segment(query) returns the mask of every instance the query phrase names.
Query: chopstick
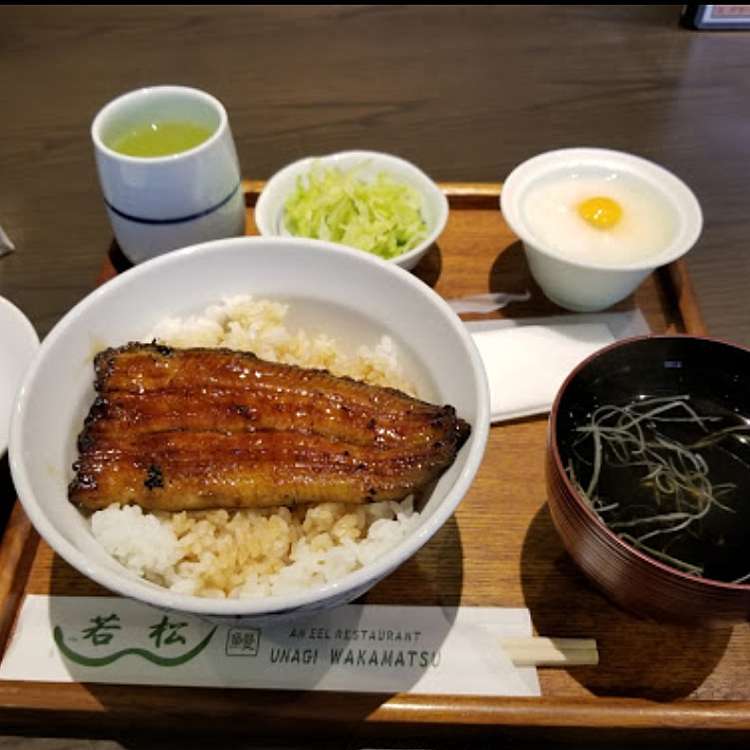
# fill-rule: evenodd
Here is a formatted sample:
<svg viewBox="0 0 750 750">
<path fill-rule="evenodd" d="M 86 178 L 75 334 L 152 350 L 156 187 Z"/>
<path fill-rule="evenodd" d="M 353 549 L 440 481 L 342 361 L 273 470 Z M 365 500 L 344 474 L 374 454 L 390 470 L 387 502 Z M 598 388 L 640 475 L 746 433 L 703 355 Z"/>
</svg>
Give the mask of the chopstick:
<svg viewBox="0 0 750 750">
<path fill-rule="evenodd" d="M 448 304 L 457 314 L 474 313 L 487 313 L 504 308 L 510 303 L 518 301 L 522 302 L 527 301 L 531 298 L 531 293 L 527 290 L 522 293 L 512 293 L 500 292 L 484 294 L 480 294 L 446 300 Z"/>
<path fill-rule="evenodd" d="M 526 638 L 508 638 L 500 639 L 501 645 L 515 666 L 557 667 L 580 666 L 594 666 L 598 664 L 599 660 L 597 645 L 594 639 L 534 637 Z"/>
</svg>

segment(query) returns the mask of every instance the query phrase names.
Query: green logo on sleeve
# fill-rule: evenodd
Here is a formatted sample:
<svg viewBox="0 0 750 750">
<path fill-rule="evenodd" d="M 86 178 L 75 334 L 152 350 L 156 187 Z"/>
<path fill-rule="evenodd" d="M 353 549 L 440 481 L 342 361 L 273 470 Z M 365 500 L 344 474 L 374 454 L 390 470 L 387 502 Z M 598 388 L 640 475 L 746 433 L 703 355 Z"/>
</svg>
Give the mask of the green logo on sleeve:
<svg viewBox="0 0 750 750">
<path fill-rule="evenodd" d="M 90 619 L 91 626 L 82 629 L 80 638 L 69 638 L 67 644 L 63 630 L 59 625 L 54 627 L 53 634 L 55 643 L 66 658 L 78 664 L 89 667 L 104 667 L 128 655 L 139 656 L 158 666 L 165 667 L 175 667 L 192 660 L 206 648 L 217 630 L 217 625 L 196 645 L 183 653 L 171 656 L 158 653 L 164 646 L 188 645 L 187 637 L 181 632 L 190 626 L 188 622 L 171 622 L 167 614 L 149 628 L 149 638 L 153 651 L 148 648 L 128 647 L 102 656 L 81 653 L 72 647 L 70 641 L 80 641 L 88 643 L 90 649 L 109 645 L 122 629 L 119 616 L 113 613 L 106 616 L 97 616 Z"/>
</svg>

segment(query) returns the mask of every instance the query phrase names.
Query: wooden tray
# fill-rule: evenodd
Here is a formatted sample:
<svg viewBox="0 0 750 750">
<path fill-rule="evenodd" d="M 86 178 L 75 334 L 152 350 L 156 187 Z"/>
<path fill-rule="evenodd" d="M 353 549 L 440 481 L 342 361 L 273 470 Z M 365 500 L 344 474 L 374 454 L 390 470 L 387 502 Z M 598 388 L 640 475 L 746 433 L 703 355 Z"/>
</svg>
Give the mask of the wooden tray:
<svg viewBox="0 0 750 750">
<path fill-rule="evenodd" d="M 543 697 L 534 699 L 309 693 L 0 682 L 0 724 L 7 730 L 52 734 L 105 734 L 125 730 L 216 731 L 220 726 L 260 735 L 313 737 L 325 733 L 395 736 L 483 732 L 502 727 L 503 731 L 557 733 L 583 740 L 594 734 L 600 742 L 610 732 L 622 741 L 624 730 L 653 742 L 672 733 L 711 731 L 713 739 L 729 739 L 750 726 L 750 630 L 746 624 L 732 629 L 698 630 L 654 624 L 637 619 L 615 608 L 588 584 L 563 550 L 546 508 L 543 465 L 546 419 L 530 418 L 492 428 L 483 466 L 456 514 L 424 549 L 365 597 L 370 604 L 528 606 L 537 632 L 547 635 L 596 637 L 601 652 L 600 667 L 539 671 Z M 493 291 L 532 291 L 531 301 L 506 308 L 506 314 L 518 317 L 561 313 L 543 297 L 529 276 L 520 245 L 504 224 L 498 208 L 499 184 L 444 184 L 452 208 L 446 232 L 414 272 L 446 297 Z M 0 645 L 5 645 L 23 594 L 103 595 L 108 593 L 64 564 L 37 536 L 17 504 L 0 545 Z M 679 262 L 649 277 L 619 309 L 640 307 L 654 332 L 705 332 L 684 264 Z M 251 209 L 262 183 L 247 182 L 248 233 L 255 233 Z M 99 279 L 111 277 L 124 261 L 114 250 Z"/>
</svg>

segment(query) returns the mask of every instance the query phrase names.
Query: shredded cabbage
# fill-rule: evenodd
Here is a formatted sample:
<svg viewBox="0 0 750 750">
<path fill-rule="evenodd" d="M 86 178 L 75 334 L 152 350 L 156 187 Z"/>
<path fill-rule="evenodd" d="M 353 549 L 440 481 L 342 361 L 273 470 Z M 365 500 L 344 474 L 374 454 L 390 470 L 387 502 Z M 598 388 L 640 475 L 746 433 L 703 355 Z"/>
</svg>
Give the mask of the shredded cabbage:
<svg viewBox="0 0 750 750">
<path fill-rule="evenodd" d="M 418 191 L 382 172 L 369 182 L 357 177 L 363 165 L 344 171 L 315 164 L 306 176 L 298 178 L 296 189 L 285 202 L 285 223 L 287 231 L 294 235 L 331 241 L 361 249 L 387 259 L 396 257 L 416 247 L 427 236 L 427 226 L 422 215 L 422 198 Z"/>
</svg>

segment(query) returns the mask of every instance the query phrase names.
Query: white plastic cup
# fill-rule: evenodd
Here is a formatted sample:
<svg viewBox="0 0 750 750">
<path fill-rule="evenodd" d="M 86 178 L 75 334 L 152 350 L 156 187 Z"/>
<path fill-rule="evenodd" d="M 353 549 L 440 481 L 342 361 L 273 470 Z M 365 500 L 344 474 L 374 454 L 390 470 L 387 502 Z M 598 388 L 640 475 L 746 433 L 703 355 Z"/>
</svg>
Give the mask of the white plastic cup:
<svg viewBox="0 0 750 750">
<path fill-rule="evenodd" d="M 137 263 L 178 248 L 211 240 L 244 235 L 246 217 L 240 167 L 225 108 L 216 98 L 200 90 L 178 86 L 159 86 L 140 89 L 122 95 L 105 106 L 94 119 L 91 130 L 101 188 L 114 235 L 122 251 L 132 262 Z M 206 141 L 189 150 L 161 157 L 137 157 L 121 154 L 106 145 L 135 125 L 155 120 L 168 121 L 187 121 L 208 127 L 213 132 Z"/>
<path fill-rule="evenodd" d="M 606 309 L 628 297 L 649 274 L 659 267 L 674 261 L 689 251 L 698 239 L 702 228 L 702 212 L 696 196 L 679 178 L 659 165 L 634 155 L 609 149 L 587 148 L 573 148 L 551 151 L 535 156 L 516 167 L 502 185 L 500 205 L 504 218 L 511 229 L 522 241 L 531 274 L 546 296 L 561 307 L 577 312 L 592 312 Z M 676 217 L 676 232 L 667 246 L 655 249 L 653 254 L 635 262 L 617 264 L 588 262 L 566 256 L 563 252 L 542 243 L 526 222 L 523 209 L 525 195 L 532 185 L 554 173 L 578 170 L 589 167 L 628 174 L 641 180 L 660 193 L 673 209 Z"/>
</svg>

